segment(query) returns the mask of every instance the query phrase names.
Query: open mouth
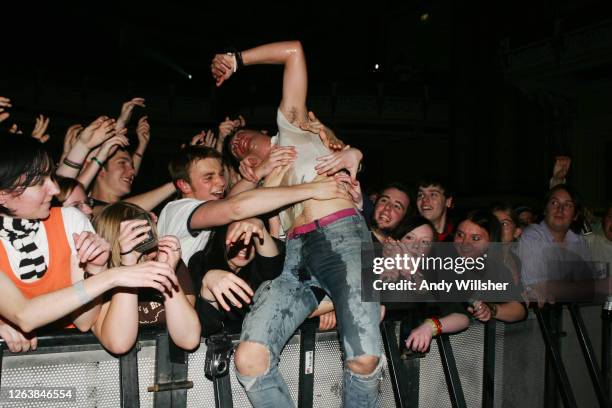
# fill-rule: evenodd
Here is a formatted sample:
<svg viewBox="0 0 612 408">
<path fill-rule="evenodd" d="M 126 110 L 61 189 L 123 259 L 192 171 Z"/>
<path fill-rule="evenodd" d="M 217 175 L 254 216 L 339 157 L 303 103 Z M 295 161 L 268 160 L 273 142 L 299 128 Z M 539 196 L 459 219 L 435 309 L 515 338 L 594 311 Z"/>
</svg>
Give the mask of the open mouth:
<svg viewBox="0 0 612 408">
<path fill-rule="evenodd" d="M 217 191 L 211 192 L 211 196 L 212 195 L 217 199 L 222 199 L 224 195 L 224 194 L 223 190 L 221 190 Z"/>
</svg>

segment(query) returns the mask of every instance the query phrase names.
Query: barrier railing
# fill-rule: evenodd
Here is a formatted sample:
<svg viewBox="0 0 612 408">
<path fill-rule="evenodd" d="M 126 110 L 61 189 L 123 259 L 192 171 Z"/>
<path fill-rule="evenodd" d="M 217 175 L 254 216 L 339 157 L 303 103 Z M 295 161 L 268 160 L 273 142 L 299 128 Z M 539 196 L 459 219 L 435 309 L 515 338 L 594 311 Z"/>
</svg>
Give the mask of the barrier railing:
<svg viewBox="0 0 612 408">
<path fill-rule="evenodd" d="M 380 327 L 388 366 L 383 385 L 383 406 L 409 407 L 426 406 L 435 398 L 437 406 L 448 404 L 453 407 L 481 406 L 486 407 L 504 406 L 500 391 L 506 370 L 513 370 L 500 356 L 504 351 L 504 333 L 508 326 L 498 322 L 474 325 L 466 332 L 451 336 L 443 335 L 436 339 L 437 348 L 424 359 L 402 360 L 399 353 L 397 321 L 384 321 Z M 134 407 L 144 406 L 163 407 L 211 406 L 213 402 L 216 407 L 248 406 L 242 388 L 238 386 L 233 374 L 210 381 L 203 381 L 202 354 L 206 348 L 203 344 L 196 353 L 188 354 L 174 346 L 164 331 L 143 329 L 135 346 L 130 352 L 118 358 L 99 358 L 98 354 L 89 358 L 95 367 L 83 371 L 92 376 L 73 405 L 60 404 L 56 406 L 109 406 Z M 335 332 L 316 332 L 317 319 L 311 319 L 300 327 L 281 359 L 289 385 L 297 406 L 303 408 L 325 405 L 338 407 L 341 403 L 341 377 L 342 365 Z M 105 353 L 93 334 L 65 332 L 39 335 L 39 350 L 19 355 L 6 351 L 4 342 L 0 342 L 3 352 L 0 356 L 0 364 L 8 357 L 11 361 L 8 378 L 0 369 L 0 381 L 3 387 L 34 386 L 45 384 L 38 376 L 50 372 L 39 367 L 64 367 L 54 361 L 79 362 L 86 353 Z M 560 347 L 562 306 L 533 309 L 544 344 L 547 377 L 545 382 L 543 406 L 556 406 L 555 396 L 559 394 L 565 407 L 579 406 L 567 373 Z M 578 304 L 567 306 L 584 357 L 599 406 L 610 408 L 610 310 L 605 309 L 601 315 L 601 369 L 595 357 L 595 351 Z M 434 370 L 442 379 L 448 399 L 446 404 L 431 374 Z M 480 370 L 482 380 L 480 385 L 466 369 L 467 362 L 475 362 L 471 370 Z M 92 372 L 103 369 L 105 376 L 101 384 Z M 29 370 L 32 378 L 28 380 L 13 378 Z M 53 406 L 50 402 L 22 406 Z M 36 357 L 49 359 L 37 365 Z M 118 395 L 111 396 L 109 390 L 118 390 Z M 11 406 L 4 401 L 0 401 L 0 406 Z M 151 371 L 151 358 L 155 364 Z M 238 335 L 231 337 L 237 342 Z M 18 363 L 23 360 L 22 368 Z"/>
</svg>

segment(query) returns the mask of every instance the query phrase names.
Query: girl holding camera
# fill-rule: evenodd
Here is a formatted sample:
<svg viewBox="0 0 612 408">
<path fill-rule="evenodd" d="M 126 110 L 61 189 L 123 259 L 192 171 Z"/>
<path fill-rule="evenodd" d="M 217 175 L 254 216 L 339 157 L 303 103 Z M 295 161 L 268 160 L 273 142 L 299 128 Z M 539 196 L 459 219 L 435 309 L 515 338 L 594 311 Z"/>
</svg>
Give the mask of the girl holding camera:
<svg viewBox="0 0 612 408">
<path fill-rule="evenodd" d="M 173 236 L 164 236 L 158 239 L 155 222 L 149 213 L 136 205 L 125 202 L 118 202 L 107 206 L 94 218 L 93 223 L 98 233 L 108 241 L 112 243 L 109 267 L 134 265 L 149 260 L 155 260 L 168 264 L 176 273 L 178 285 L 162 293 L 156 290 L 131 290 L 127 289 L 115 290 L 102 306 L 99 316 L 92 330 L 103 345 L 111 352 L 121 354 L 129 351 L 136 341 L 139 324 L 158 325 L 167 324 L 169 334 L 175 344 L 182 349 L 190 350 L 199 346 L 201 327 L 194 308 L 195 298 L 188 271 L 181 259 L 181 249 L 179 240 Z"/>
</svg>

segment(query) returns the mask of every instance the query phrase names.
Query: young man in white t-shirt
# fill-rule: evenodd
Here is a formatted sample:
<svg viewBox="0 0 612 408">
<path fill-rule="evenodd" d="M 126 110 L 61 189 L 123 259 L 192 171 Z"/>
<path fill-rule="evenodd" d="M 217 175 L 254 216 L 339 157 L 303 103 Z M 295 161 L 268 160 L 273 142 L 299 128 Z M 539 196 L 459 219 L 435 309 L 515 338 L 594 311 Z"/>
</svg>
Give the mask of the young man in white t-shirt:
<svg viewBox="0 0 612 408">
<path fill-rule="evenodd" d="M 181 194 L 181 199 L 168 203 L 161 212 L 158 223 L 158 230 L 161 235 L 175 235 L 181 242 L 182 258 L 186 265 L 195 252 L 203 249 L 208 240 L 211 228 L 270 212 L 284 206 L 309 199 L 324 200 L 349 197 L 342 181 L 333 179 L 315 182 L 289 187 L 273 187 L 247 191 L 228 198 L 223 198 L 226 186 L 220 154 L 214 149 L 198 146 L 188 146 L 180 151 L 169 164 L 169 170 L 173 181 Z"/>
</svg>

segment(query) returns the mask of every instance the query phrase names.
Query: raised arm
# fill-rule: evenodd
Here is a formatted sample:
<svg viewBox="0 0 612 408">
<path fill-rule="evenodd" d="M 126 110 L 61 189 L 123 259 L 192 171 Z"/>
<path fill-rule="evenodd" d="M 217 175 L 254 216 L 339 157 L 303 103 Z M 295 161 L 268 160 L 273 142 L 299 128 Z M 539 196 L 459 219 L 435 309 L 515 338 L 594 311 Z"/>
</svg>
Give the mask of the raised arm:
<svg viewBox="0 0 612 408">
<path fill-rule="evenodd" d="M 173 183 L 169 182 L 157 188 L 141 194 L 127 198 L 124 201 L 135 204 L 148 211 L 152 211 L 155 207 L 171 196 L 176 192 L 176 188 Z"/>
<path fill-rule="evenodd" d="M 307 70 L 305 56 L 301 43 L 297 41 L 287 41 L 267 44 L 253 48 L 235 54 L 218 54 L 214 57 L 211 67 L 212 73 L 216 81 L 216 85 L 219 86 L 241 67 L 240 60 L 244 66 L 264 64 L 284 64 L 283 86 L 282 99 L 279 108 L 291 123 L 301 123 L 307 120 L 306 98 L 307 94 Z"/>
</svg>

